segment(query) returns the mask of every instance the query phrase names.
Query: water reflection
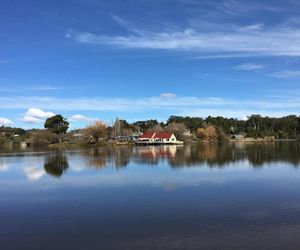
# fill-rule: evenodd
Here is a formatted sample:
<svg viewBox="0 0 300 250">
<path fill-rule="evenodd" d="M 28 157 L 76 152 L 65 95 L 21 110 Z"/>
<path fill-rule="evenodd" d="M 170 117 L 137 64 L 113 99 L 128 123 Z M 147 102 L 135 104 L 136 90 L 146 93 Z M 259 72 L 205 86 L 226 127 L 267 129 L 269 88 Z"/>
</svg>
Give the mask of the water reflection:
<svg viewBox="0 0 300 250">
<path fill-rule="evenodd" d="M 46 172 L 48 174 L 55 177 L 60 177 L 69 167 L 68 161 L 66 156 L 61 153 L 62 152 L 57 152 L 56 154 L 49 156 L 47 156 L 45 160 L 44 169 Z"/>
<path fill-rule="evenodd" d="M 246 144 L 211 144 L 205 145 L 195 144 L 191 144 L 183 146 L 141 146 L 100 147 L 88 148 L 72 151 L 51 151 L 40 153 L 12 154 L 5 157 L 0 157 L 0 173 L 6 173 L 10 170 L 9 158 L 20 157 L 26 159 L 30 156 L 33 161 L 38 161 L 36 165 L 30 164 L 23 166 L 23 170 L 29 180 L 38 180 L 46 174 L 55 177 L 59 177 L 66 173 L 70 163 L 73 171 L 80 171 L 85 168 L 100 169 L 110 168 L 119 169 L 128 167 L 131 164 L 140 165 L 144 165 L 148 167 L 164 164 L 170 168 L 195 167 L 224 168 L 223 167 L 236 165 L 240 163 L 245 163 L 255 168 L 262 167 L 269 163 L 283 162 L 295 167 L 298 167 L 300 163 L 300 144 L 297 142 L 277 142 L 273 143 L 256 144 L 252 143 Z M 74 159 L 75 156 L 76 160 L 69 163 L 69 159 Z"/>
<path fill-rule="evenodd" d="M 137 147 L 96 148 L 80 151 L 80 153 L 85 159 L 88 166 L 95 168 L 104 168 L 108 166 L 113 166 L 116 168 L 126 167 L 130 161 L 139 164 L 156 165 L 160 162 L 165 161 L 173 168 L 193 166 L 225 167 L 225 166 L 236 162 L 247 161 L 254 167 L 260 167 L 267 163 L 278 162 L 286 162 L 298 168 L 300 161 L 300 144 L 296 142 L 277 142 L 279 143 L 257 144 L 214 144 L 204 145 L 194 144 L 182 146 L 159 146 Z"/>
<path fill-rule="evenodd" d="M 0 235 L 1 249 L 56 249 L 96 249 L 142 249 L 264 249 L 268 250 L 283 249 L 299 249 L 300 241 L 300 171 L 289 166 L 298 167 L 300 163 L 299 144 L 294 142 L 266 144 L 196 145 L 153 147 L 110 147 L 88 148 L 81 150 L 45 151 L 46 152 L 4 155 L 0 157 Z M 263 167 L 254 172 L 252 167 Z M 60 176 L 64 178 L 55 179 Z"/>
</svg>

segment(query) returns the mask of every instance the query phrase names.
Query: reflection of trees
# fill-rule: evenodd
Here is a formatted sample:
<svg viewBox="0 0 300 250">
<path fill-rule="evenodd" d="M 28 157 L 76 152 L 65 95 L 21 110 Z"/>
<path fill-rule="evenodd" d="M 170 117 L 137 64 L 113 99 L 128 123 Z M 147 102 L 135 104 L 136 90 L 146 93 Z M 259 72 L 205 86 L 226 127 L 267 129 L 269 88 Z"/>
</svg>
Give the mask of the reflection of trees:
<svg viewBox="0 0 300 250">
<path fill-rule="evenodd" d="M 232 145 L 228 144 L 208 144 L 206 145 L 188 145 L 179 149 L 176 153 L 175 157 L 170 159 L 170 163 L 172 167 L 191 166 L 202 164 L 206 164 L 212 167 L 215 166 L 222 166 L 231 162 L 234 161 L 234 149 Z"/>
<path fill-rule="evenodd" d="M 254 166 L 260 166 L 265 163 L 282 161 L 295 165 L 293 166 L 298 166 L 300 162 L 300 144 L 295 142 L 281 142 L 279 143 L 263 144 L 247 145 L 246 149 L 249 162 Z"/>
<path fill-rule="evenodd" d="M 300 163 L 300 144 L 296 142 L 278 142 L 274 143 L 266 143 L 234 144 L 224 144 L 192 145 L 188 145 L 177 150 L 176 155 L 172 158 L 170 158 L 170 163 L 172 167 L 191 166 L 199 164 L 207 164 L 212 167 L 221 167 L 227 164 L 244 160 L 248 160 L 250 164 L 256 167 L 261 166 L 266 163 L 277 162 L 286 162 L 298 166 Z"/>
<path fill-rule="evenodd" d="M 44 168 L 47 174 L 48 174 L 55 177 L 59 177 L 67 170 L 69 166 L 66 156 L 58 152 L 55 155 L 47 157 L 44 166 Z"/>
<path fill-rule="evenodd" d="M 243 160 L 248 160 L 251 165 L 256 166 L 261 166 L 266 163 L 271 162 L 277 162 L 282 161 L 297 165 L 300 163 L 300 144 L 295 142 L 280 142 L 276 143 L 263 143 L 257 144 L 253 143 L 240 145 L 236 144 L 208 144 L 204 145 L 200 144 L 192 145 L 187 145 L 183 147 L 177 147 L 175 155 L 169 155 L 168 158 L 170 165 L 174 167 L 189 166 L 193 166 L 201 164 L 206 164 L 212 167 L 221 167 L 231 163 Z"/>
<path fill-rule="evenodd" d="M 115 147 L 114 154 L 115 166 L 116 168 L 125 167 L 129 164 L 131 156 L 132 156 L 132 147 L 126 146 L 120 146 L 116 148 Z"/>
<path fill-rule="evenodd" d="M 95 168 L 116 167 L 114 168 L 126 167 L 130 162 L 134 162 L 138 164 L 156 165 L 163 161 L 167 161 L 171 167 L 177 167 L 200 166 L 207 165 L 211 167 L 223 167 L 231 163 L 238 162 L 245 160 L 255 167 L 262 166 L 266 163 L 277 162 L 287 162 L 296 166 L 300 165 L 300 144 L 296 142 L 277 142 L 273 143 L 256 143 L 224 144 L 188 144 L 184 146 L 148 146 L 130 147 L 126 146 L 114 147 L 100 147 L 90 148 L 86 150 L 80 151 L 81 155 L 85 158 L 87 166 Z"/>
<path fill-rule="evenodd" d="M 128 146 L 123 147 L 121 146 L 119 147 L 93 147 L 86 150 L 80 151 L 81 155 L 85 158 L 87 166 L 94 168 L 98 168 L 99 169 L 107 167 L 112 165 L 117 168 L 120 168 L 128 165 L 128 164 L 132 155 L 132 147 L 126 147 Z"/>
<path fill-rule="evenodd" d="M 84 158 L 88 167 L 96 168 L 100 169 L 106 167 L 107 162 L 110 154 L 109 153 L 109 148 L 103 147 L 93 147 L 86 150 L 84 150 L 80 151 L 80 153 Z"/>
</svg>

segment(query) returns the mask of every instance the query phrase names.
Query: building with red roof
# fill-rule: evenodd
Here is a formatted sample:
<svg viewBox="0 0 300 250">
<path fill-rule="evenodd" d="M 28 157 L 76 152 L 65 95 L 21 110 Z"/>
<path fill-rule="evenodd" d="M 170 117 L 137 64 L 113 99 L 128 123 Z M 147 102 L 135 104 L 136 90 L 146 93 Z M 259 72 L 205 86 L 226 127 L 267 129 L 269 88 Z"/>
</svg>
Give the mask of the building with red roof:
<svg viewBox="0 0 300 250">
<path fill-rule="evenodd" d="M 138 139 L 137 143 L 142 144 L 182 144 L 182 142 L 177 140 L 174 134 L 169 132 L 144 132 Z"/>
</svg>

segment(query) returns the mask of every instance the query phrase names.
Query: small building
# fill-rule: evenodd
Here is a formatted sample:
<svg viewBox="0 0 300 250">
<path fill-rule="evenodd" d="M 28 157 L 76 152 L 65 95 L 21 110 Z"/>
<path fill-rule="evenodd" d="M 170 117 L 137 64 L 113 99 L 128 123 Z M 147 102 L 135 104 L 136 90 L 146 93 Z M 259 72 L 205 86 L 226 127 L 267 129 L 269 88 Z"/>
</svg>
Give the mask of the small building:
<svg viewBox="0 0 300 250">
<path fill-rule="evenodd" d="M 182 141 L 178 141 L 174 134 L 173 133 L 165 132 L 156 132 L 158 133 L 152 132 L 145 132 L 138 138 L 137 143 L 140 144 L 183 144 L 183 142 Z"/>
</svg>

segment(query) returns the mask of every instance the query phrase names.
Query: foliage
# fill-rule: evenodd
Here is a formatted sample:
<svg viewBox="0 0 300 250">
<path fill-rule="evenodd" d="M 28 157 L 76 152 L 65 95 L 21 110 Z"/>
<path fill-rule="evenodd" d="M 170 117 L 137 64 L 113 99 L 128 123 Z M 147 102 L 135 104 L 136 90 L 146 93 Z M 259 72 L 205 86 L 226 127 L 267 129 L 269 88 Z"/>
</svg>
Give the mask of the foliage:
<svg viewBox="0 0 300 250">
<path fill-rule="evenodd" d="M 99 139 L 107 136 L 107 127 L 104 123 L 100 121 L 96 121 L 95 123 L 88 126 L 82 130 L 82 132 L 87 139 L 90 140 L 90 139 L 94 142 L 99 142 Z"/>
<path fill-rule="evenodd" d="M 181 140 L 185 139 L 184 136 L 184 132 L 186 131 L 186 127 L 184 123 L 180 123 L 172 122 L 167 125 L 165 130 L 169 132 L 175 133 L 174 134 L 177 138 L 177 139 Z"/>
<path fill-rule="evenodd" d="M 152 120 L 140 121 L 135 122 L 132 124 L 136 129 L 137 130 L 141 132 L 144 132 L 150 130 L 155 126 L 159 124 L 159 122 L 155 119 L 150 119 Z"/>
<path fill-rule="evenodd" d="M 186 127 L 188 129 L 192 132 L 196 132 L 196 131 L 199 127 L 203 127 L 204 119 L 199 117 L 186 117 L 174 116 L 170 116 L 167 122 L 167 125 L 174 122 L 177 123 L 183 123 Z"/>
<path fill-rule="evenodd" d="M 21 128 L 16 128 L 10 127 L 0 126 L 0 134 L 6 135 L 7 137 L 11 137 L 15 135 L 24 135 L 26 134 L 26 130 L 25 130 Z"/>
<path fill-rule="evenodd" d="M 217 138 L 217 131 L 215 127 L 213 126 L 209 126 L 206 128 L 199 128 L 198 127 L 197 132 L 196 134 L 199 139 L 211 141 L 215 141 Z"/>
<path fill-rule="evenodd" d="M 45 146 L 53 143 L 57 143 L 58 141 L 58 136 L 50 131 L 48 130 L 36 130 L 32 132 L 30 132 L 27 136 L 27 140 L 31 145 L 36 146 Z"/>
<path fill-rule="evenodd" d="M 69 127 L 69 123 L 63 116 L 59 115 L 56 115 L 49 118 L 45 121 L 44 127 L 54 133 L 58 135 L 64 133 L 66 133 Z"/>
<path fill-rule="evenodd" d="M 299 138 L 300 130 L 300 117 L 295 115 L 291 115 L 279 118 L 265 117 L 258 115 L 251 115 L 245 120 L 240 120 L 232 118 L 225 118 L 220 116 L 216 117 L 207 116 L 207 118 L 187 117 L 171 116 L 168 120 L 167 124 L 174 122 L 183 122 L 187 128 L 194 134 L 198 128 L 205 128 L 209 126 L 214 126 L 218 129 L 221 128 L 226 135 L 244 134 L 245 133 L 247 137 L 252 137 L 256 138 L 260 137 L 273 136 L 279 139 L 294 139 Z"/>
</svg>

